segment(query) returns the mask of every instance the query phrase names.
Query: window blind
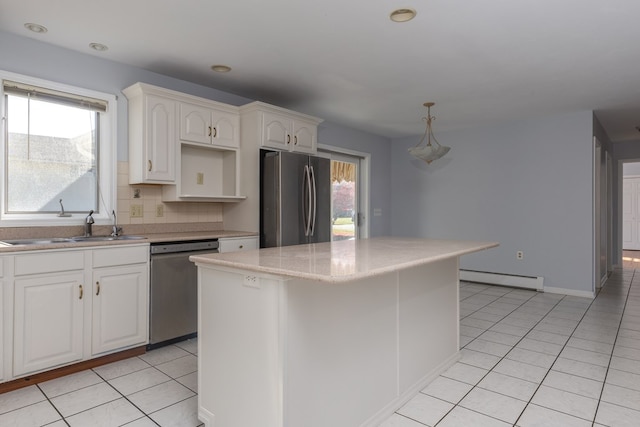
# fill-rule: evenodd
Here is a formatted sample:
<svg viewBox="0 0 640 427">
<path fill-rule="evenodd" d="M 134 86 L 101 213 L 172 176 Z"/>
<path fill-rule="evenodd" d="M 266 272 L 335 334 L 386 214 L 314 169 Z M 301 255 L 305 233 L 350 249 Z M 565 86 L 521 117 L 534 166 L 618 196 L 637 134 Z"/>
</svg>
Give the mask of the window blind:
<svg viewBox="0 0 640 427">
<path fill-rule="evenodd" d="M 81 96 L 74 94 L 49 89 L 12 81 L 4 80 L 3 83 L 4 92 L 8 94 L 27 97 L 27 98 L 58 103 L 59 104 L 100 112 L 107 112 L 107 101 L 94 98 Z"/>
</svg>

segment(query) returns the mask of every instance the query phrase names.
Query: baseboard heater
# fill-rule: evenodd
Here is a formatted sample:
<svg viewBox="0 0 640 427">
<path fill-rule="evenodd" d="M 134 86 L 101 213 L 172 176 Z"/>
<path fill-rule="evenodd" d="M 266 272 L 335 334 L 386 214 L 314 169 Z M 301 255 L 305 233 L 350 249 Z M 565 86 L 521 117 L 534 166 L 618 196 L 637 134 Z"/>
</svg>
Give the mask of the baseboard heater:
<svg viewBox="0 0 640 427">
<path fill-rule="evenodd" d="M 530 289 L 539 291 L 543 291 L 544 285 L 544 277 L 514 275 L 508 274 L 483 272 L 479 271 L 465 270 L 460 269 L 460 280 L 474 282 L 492 284 L 520 288 Z"/>
</svg>

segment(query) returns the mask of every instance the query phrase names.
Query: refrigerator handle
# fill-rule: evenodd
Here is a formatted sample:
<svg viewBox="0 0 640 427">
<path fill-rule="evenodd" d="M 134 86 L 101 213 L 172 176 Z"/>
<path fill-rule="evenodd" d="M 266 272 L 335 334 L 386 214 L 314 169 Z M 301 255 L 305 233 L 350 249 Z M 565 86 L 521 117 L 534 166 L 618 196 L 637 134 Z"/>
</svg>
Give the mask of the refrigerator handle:
<svg viewBox="0 0 640 427">
<path fill-rule="evenodd" d="M 317 195 L 316 182 L 314 170 L 313 166 L 310 166 L 310 173 L 311 179 L 310 179 L 312 186 L 312 190 L 313 190 L 311 194 L 313 199 L 312 201 L 313 209 L 310 219 L 311 224 L 310 229 L 310 235 L 313 236 L 315 231 L 316 216 L 317 206 Z"/>
<path fill-rule="evenodd" d="M 311 212 L 312 208 L 311 187 L 311 178 L 309 166 L 305 164 L 304 168 L 303 187 L 303 193 L 304 195 L 302 203 L 303 203 L 304 220 L 305 232 L 305 236 L 309 237 L 311 228 Z"/>
</svg>

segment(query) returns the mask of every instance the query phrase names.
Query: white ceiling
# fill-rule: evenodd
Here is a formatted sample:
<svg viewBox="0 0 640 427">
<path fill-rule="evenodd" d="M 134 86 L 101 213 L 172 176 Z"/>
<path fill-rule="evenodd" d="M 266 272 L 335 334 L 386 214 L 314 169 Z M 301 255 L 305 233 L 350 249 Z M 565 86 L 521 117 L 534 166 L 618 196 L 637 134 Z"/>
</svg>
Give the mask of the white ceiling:
<svg viewBox="0 0 640 427">
<path fill-rule="evenodd" d="M 640 126 L 640 0 L 403 0 L 328 0 L 314 1 L 292 0 L 0 0 L 0 30 L 57 45 L 315 115 L 330 121 L 389 137 L 416 135 L 423 131 L 424 101 L 434 101 L 435 131 L 489 124 L 498 121 L 593 109 L 613 141 L 640 140 L 636 126 Z M 389 20 L 390 11 L 399 7 L 417 9 L 416 19 L 400 25 Z M 46 26 L 49 32 L 39 35 L 23 28 L 28 21 Z M 234 69 L 228 74 L 216 74 L 209 69 L 212 64 L 226 64 Z M 88 49 L 90 41 L 106 44 L 110 50 L 99 53 Z"/>
</svg>

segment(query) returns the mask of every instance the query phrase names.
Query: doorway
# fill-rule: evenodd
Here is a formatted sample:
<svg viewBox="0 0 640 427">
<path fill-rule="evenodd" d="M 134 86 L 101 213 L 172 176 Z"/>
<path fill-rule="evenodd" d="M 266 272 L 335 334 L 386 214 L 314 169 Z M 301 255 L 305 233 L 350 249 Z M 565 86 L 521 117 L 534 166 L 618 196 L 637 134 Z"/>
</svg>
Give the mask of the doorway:
<svg viewBox="0 0 640 427">
<path fill-rule="evenodd" d="M 359 213 L 358 192 L 358 171 L 359 161 L 356 159 L 341 159 L 343 160 L 331 159 L 331 166 L 332 232 L 332 241 L 345 240 L 349 240 L 358 238 L 358 229 L 357 225 Z"/>
<path fill-rule="evenodd" d="M 640 250 L 640 163 L 623 163 L 622 208 L 622 246 L 623 250 Z"/>
<path fill-rule="evenodd" d="M 369 154 L 361 153 L 336 147 L 322 146 L 322 154 L 331 159 L 331 221 L 332 227 L 331 240 L 334 241 L 367 238 L 368 234 L 367 214 L 368 210 L 368 176 Z"/>
</svg>

